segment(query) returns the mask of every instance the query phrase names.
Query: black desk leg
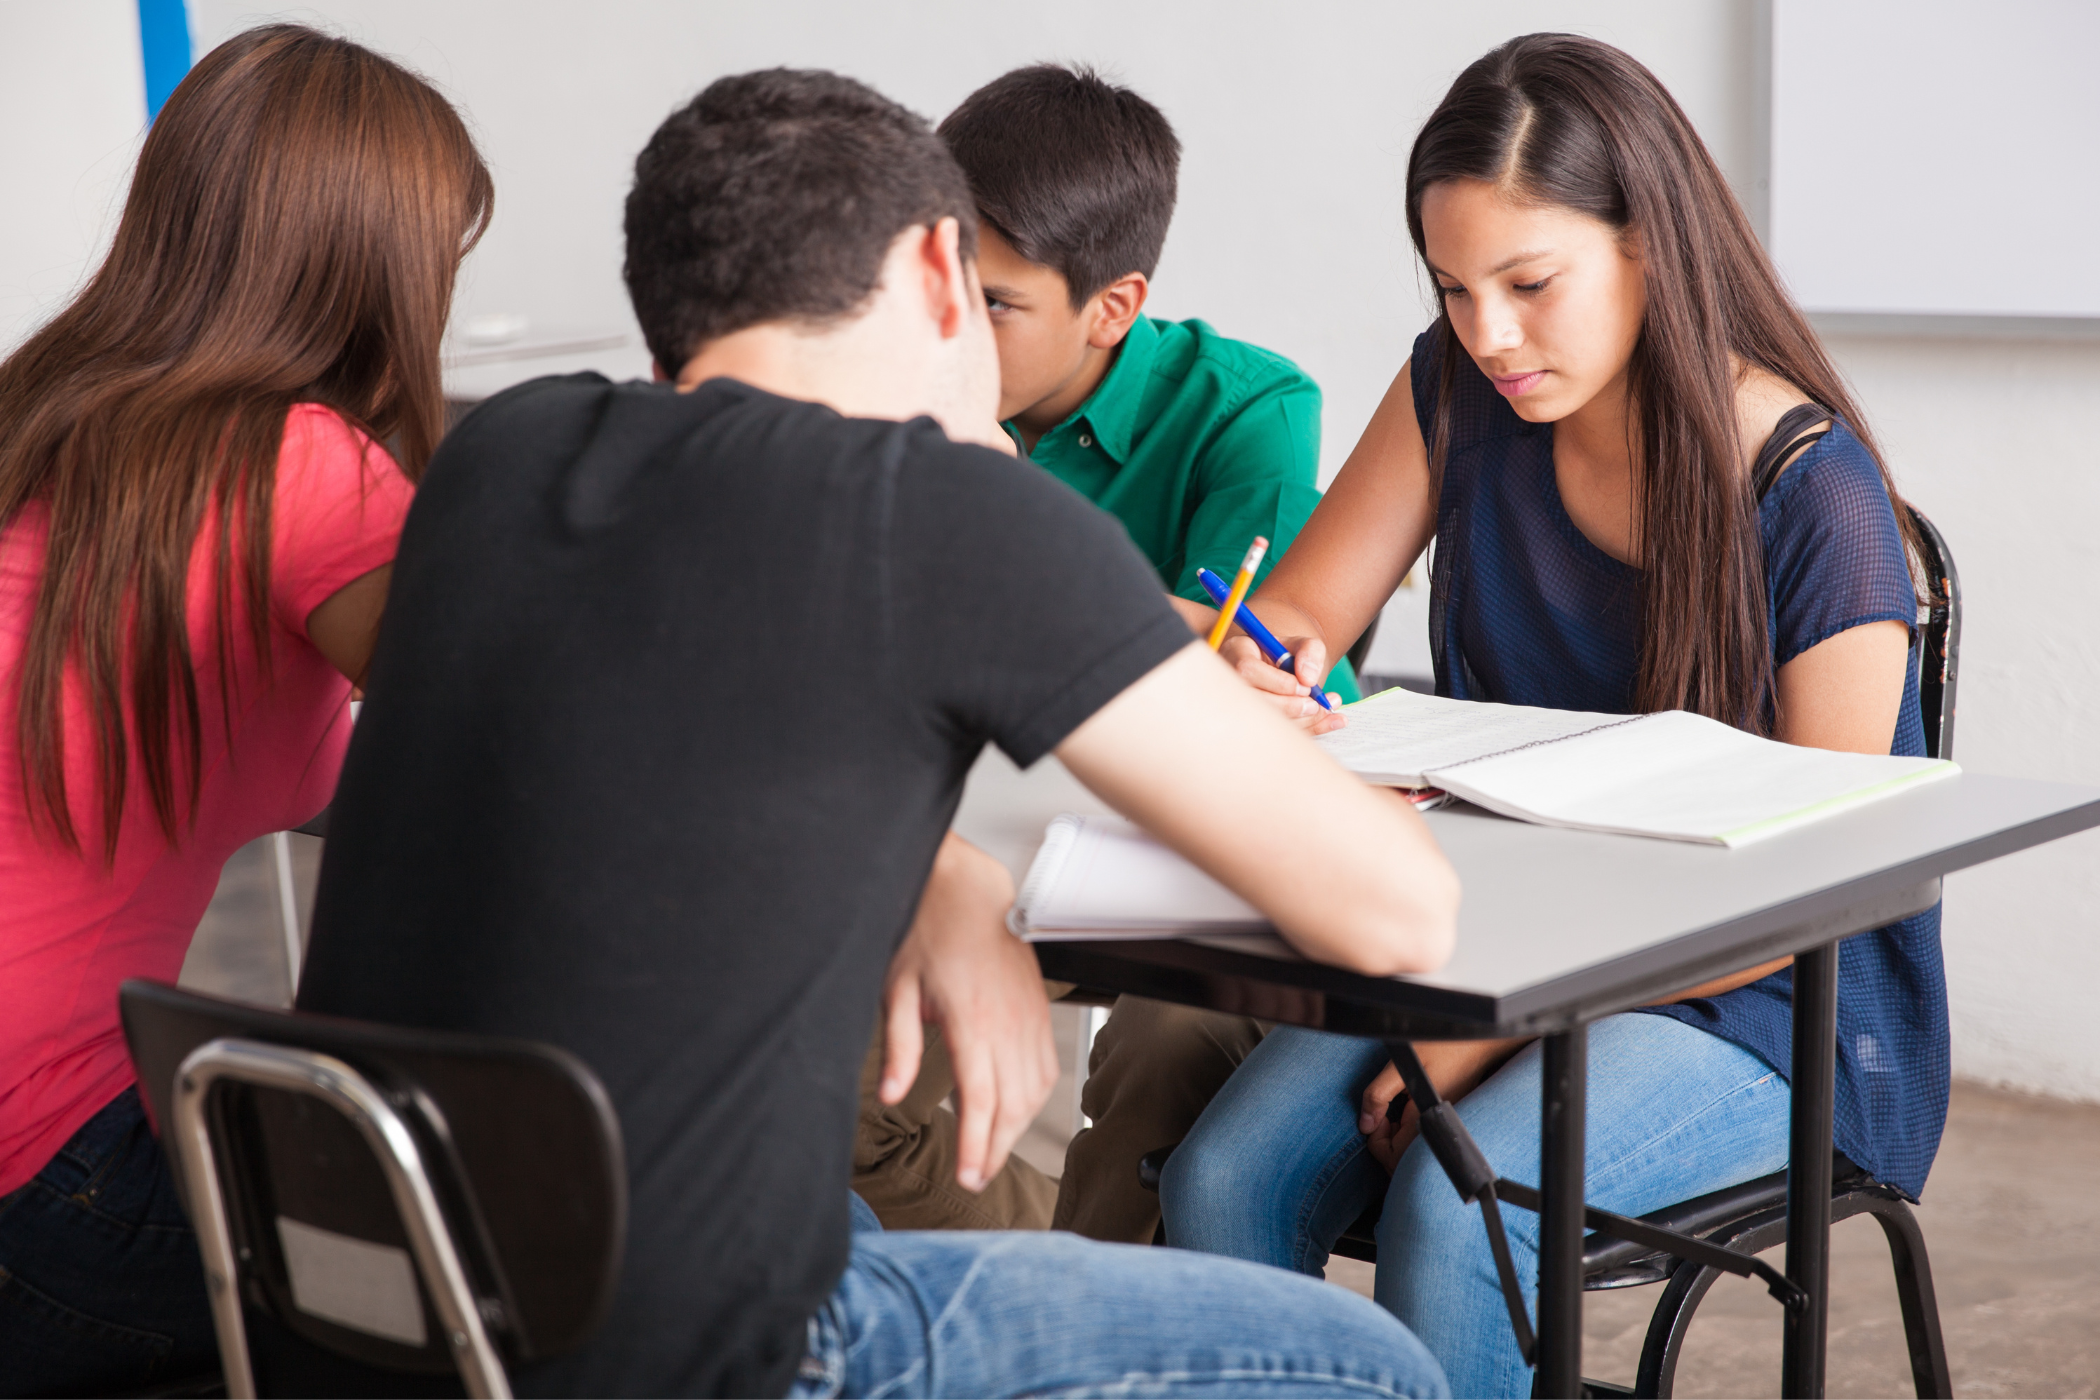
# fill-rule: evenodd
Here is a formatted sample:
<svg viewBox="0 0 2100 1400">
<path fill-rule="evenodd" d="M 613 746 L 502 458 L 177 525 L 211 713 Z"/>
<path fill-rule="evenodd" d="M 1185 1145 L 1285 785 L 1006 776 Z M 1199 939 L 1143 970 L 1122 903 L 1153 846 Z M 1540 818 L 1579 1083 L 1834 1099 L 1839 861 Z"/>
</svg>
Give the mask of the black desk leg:
<svg viewBox="0 0 2100 1400">
<path fill-rule="evenodd" d="M 1808 1294 L 1807 1308 L 1786 1314 L 1784 1323 L 1782 1396 L 1819 1398 L 1825 1393 L 1837 988 L 1839 947 L 1834 943 L 1797 955 L 1793 962 L 1791 1113 L 1786 1261 L 1785 1274 Z"/>
<path fill-rule="evenodd" d="M 1578 1397 L 1581 1393 L 1582 1292 L 1581 1281 L 1584 1229 L 1586 1074 L 1586 1026 L 1545 1036 L 1543 1048 L 1541 1191 L 1538 1316 L 1538 1361 L 1532 1393 L 1544 1397 Z"/>
</svg>

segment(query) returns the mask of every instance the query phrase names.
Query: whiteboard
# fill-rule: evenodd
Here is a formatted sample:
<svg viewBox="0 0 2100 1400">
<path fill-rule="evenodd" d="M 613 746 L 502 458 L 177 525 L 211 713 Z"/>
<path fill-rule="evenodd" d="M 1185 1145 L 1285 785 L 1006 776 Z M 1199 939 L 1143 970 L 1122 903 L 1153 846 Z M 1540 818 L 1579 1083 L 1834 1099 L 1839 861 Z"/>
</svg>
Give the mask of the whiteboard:
<svg viewBox="0 0 2100 1400">
<path fill-rule="evenodd" d="M 1799 303 L 1811 312 L 2100 318 L 2100 0 L 1772 0 L 1770 248 Z"/>
</svg>

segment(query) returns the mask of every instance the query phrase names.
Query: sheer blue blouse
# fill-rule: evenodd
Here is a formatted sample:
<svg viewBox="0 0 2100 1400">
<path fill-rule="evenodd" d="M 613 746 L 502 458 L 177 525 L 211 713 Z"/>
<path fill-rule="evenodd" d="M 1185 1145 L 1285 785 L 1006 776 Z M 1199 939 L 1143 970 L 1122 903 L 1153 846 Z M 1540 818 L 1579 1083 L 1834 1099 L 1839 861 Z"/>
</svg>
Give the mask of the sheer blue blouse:
<svg viewBox="0 0 2100 1400">
<path fill-rule="evenodd" d="M 1450 443 L 1438 507 L 1431 618 L 1439 695 L 1602 712 L 1630 712 L 1639 652 L 1639 571 L 1607 555 L 1577 529 L 1557 492 L 1551 425 L 1526 423 L 1462 351 L 1456 366 Z M 1913 646 L 1892 754 L 1923 755 L 1915 598 L 1895 512 L 1870 455 L 1842 421 L 1782 472 L 1759 507 L 1772 655 L 1776 667 L 1840 632 L 1871 622 L 1896 619 L 1912 629 Z M 1916 1198 L 1934 1158 L 1946 1115 L 1951 1068 L 1938 907 L 1842 942 L 1839 963 L 1835 1140 L 1839 1149 L 1881 1181 Z M 1642 1010 L 1676 1018 L 1752 1050 L 1784 1075 L 1790 1070 L 1791 971 L 1784 970 L 1722 995 Z M 1439 383 L 1439 341 L 1434 328 L 1414 342 L 1411 386 L 1425 441 L 1430 437 Z"/>
</svg>

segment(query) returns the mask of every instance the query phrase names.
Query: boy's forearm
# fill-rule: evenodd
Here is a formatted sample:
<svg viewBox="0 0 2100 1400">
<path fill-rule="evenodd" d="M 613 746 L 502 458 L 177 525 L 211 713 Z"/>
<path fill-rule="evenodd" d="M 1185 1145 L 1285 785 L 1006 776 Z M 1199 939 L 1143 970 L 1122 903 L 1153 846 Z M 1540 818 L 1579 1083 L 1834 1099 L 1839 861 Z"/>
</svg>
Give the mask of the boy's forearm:
<svg viewBox="0 0 2100 1400">
<path fill-rule="evenodd" d="M 1190 628 L 1193 634 L 1199 637 L 1206 637 L 1214 624 L 1218 610 L 1170 593 L 1167 599 L 1175 611 Z"/>
</svg>

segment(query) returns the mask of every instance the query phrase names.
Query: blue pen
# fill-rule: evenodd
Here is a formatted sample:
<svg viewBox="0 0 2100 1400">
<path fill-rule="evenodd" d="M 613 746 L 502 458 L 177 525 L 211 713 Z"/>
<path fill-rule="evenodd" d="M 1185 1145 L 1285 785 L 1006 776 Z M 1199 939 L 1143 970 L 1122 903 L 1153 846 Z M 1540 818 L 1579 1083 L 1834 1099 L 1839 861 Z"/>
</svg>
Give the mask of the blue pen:
<svg viewBox="0 0 2100 1400">
<path fill-rule="evenodd" d="M 1280 642 L 1253 613 L 1246 603 L 1241 603 L 1234 620 L 1257 644 L 1271 663 L 1288 672 L 1293 670 L 1293 658 Z M 1207 568 L 1198 567 L 1197 579 L 1217 604 L 1222 605 L 1230 595 L 1229 584 Z M 1313 686 L 1311 696 L 1323 709 L 1334 709 L 1320 686 Z"/>
</svg>

